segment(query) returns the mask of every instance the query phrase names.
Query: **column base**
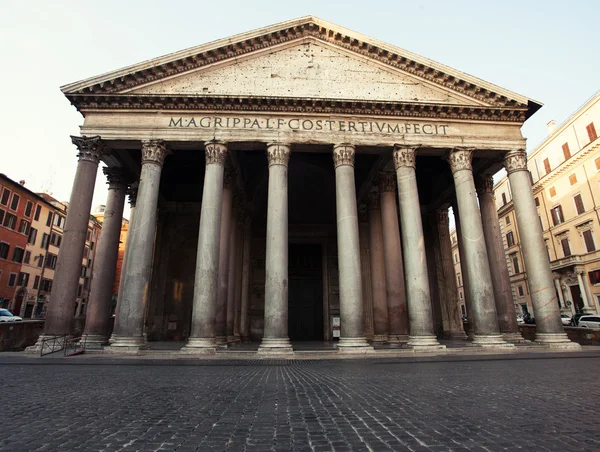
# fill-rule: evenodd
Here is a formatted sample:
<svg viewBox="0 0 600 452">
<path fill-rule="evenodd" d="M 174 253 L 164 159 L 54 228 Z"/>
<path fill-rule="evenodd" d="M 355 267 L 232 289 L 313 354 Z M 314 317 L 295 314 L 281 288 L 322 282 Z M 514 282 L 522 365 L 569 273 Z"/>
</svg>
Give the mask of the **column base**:
<svg viewBox="0 0 600 452">
<path fill-rule="evenodd" d="M 372 342 L 375 343 L 381 344 L 382 343 L 386 343 L 389 341 L 389 337 L 387 333 L 383 334 L 377 334 L 373 335 Z"/>
<path fill-rule="evenodd" d="M 430 351 L 434 351 L 445 350 L 447 346 L 439 344 L 435 335 L 423 335 L 421 336 L 409 336 L 409 340 L 407 344 L 410 347 L 415 351 L 423 351 L 427 352 Z"/>
<path fill-rule="evenodd" d="M 468 338 L 467 334 L 463 331 L 457 331 L 455 332 L 451 332 L 450 335 L 450 339 L 455 340 L 468 340 Z"/>
<path fill-rule="evenodd" d="M 228 346 L 230 344 L 234 344 L 236 343 L 236 339 L 235 338 L 232 334 L 231 336 L 227 336 L 227 342 Z"/>
<path fill-rule="evenodd" d="M 528 340 L 523 337 L 521 333 L 513 332 L 502 333 L 502 337 L 506 342 L 513 343 L 529 343 L 532 342 Z"/>
<path fill-rule="evenodd" d="M 239 334 L 234 334 L 234 342 L 237 343 L 241 343 L 241 339 Z"/>
<path fill-rule="evenodd" d="M 141 350 L 147 350 L 149 347 L 145 336 L 137 336 L 133 337 L 125 336 L 117 336 L 113 334 L 109 341 L 109 346 L 104 348 L 104 353 L 121 354 L 131 354 L 136 353 Z"/>
<path fill-rule="evenodd" d="M 409 339 L 409 335 L 399 334 L 389 334 L 388 341 L 392 344 L 404 344 L 408 343 Z"/>
<path fill-rule="evenodd" d="M 481 335 L 475 334 L 471 345 L 475 347 L 494 348 L 514 348 L 514 344 L 512 344 L 505 342 L 501 334 L 487 335 Z"/>
<path fill-rule="evenodd" d="M 219 347 L 217 348 L 226 349 L 227 347 L 227 336 L 216 336 L 215 339 L 216 345 Z"/>
<path fill-rule="evenodd" d="M 271 338 L 263 337 L 260 345 L 258 351 L 259 354 L 293 354 L 293 349 L 291 345 L 288 337 L 280 338 Z"/>
<path fill-rule="evenodd" d="M 191 354 L 197 354 L 212 355 L 216 354 L 218 347 L 216 343 L 215 338 L 199 338 L 193 337 L 189 338 L 185 346 L 180 349 L 180 353 Z"/>
<path fill-rule="evenodd" d="M 44 352 L 51 353 L 65 349 L 64 348 L 64 338 L 59 338 L 56 342 L 48 341 L 57 335 L 45 334 L 41 334 L 35 344 L 31 346 L 26 347 L 25 352 L 26 354 L 35 355 L 41 355 L 42 349 L 42 344 L 45 339 L 47 341 L 44 346 Z"/>
<path fill-rule="evenodd" d="M 99 349 L 109 344 L 109 340 L 107 336 L 99 334 L 82 334 L 82 340 L 85 344 L 85 348 L 95 349 Z"/>
<path fill-rule="evenodd" d="M 355 337 L 351 338 L 345 337 L 341 337 L 337 345 L 338 351 L 339 353 L 358 354 L 370 353 L 374 353 L 374 350 L 372 346 L 370 346 L 365 337 Z"/>
<path fill-rule="evenodd" d="M 556 349 L 581 350 L 581 345 L 575 342 L 571 341 L 568 337 L 566 333 L 536 333 L 534 343 L 542 346 Z"/>
</svg>

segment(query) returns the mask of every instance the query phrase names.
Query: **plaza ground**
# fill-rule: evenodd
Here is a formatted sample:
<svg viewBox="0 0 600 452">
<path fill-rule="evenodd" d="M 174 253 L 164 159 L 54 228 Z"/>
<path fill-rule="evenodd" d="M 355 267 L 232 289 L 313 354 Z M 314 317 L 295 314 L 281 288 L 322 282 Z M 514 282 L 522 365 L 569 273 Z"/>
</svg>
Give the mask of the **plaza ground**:
<svg viewBox="0 0 600 452">
<path fill-rule="evenodd" d="M 227 450 L 232 451 L 351 451 L 410 450 L 414 451 L 579 450 L 600 450 L 598 369 L 600 354 L 594 347 L 582 352 L 386 358 L 380 356 L 361 359 L 232 359 L 176 359 L 122 358 L 94 355 L 69 358 L 29 358 L 19 354 L 0 354 L 3 382 L 3 433 L 0 439 L 0 451 L 49 450 L 141 451 L 160 450 L 195 451 Z"/>
</svg>

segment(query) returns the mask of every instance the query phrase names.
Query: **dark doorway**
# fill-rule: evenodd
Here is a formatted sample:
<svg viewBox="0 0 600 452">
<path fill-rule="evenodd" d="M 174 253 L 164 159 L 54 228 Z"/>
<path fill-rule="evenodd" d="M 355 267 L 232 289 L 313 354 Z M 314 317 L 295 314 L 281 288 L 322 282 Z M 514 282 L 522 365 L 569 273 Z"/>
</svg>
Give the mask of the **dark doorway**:
<svg viewBox="0 0 600 452">
<path fill-rule="evenodd" d="M 288 333 L 291 341 L 323 341 L 323 296 L 322 273 L 322 247 L 318 244 L 289 244 L 289 281 L 288 304 Z"/>
<path fill-rule="evenodd" d="M 584 305 L 581 293 L 580 287 L 577 285 L 573 286 L 570 286 L 570 290 L 572 297 L 572 301 L 576 312 L 578 313 L 582 313 L 584 308 Z"/>
</svg>

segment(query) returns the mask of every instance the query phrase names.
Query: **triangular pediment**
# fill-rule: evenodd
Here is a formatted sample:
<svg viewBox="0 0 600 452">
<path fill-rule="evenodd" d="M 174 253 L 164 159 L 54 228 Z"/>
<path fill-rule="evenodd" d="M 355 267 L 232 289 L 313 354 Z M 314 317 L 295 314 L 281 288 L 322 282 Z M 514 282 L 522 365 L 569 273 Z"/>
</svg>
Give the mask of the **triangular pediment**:
<svg viewBox="0 0 600 452">
<path fill-rule="evenodd" d="M 380 62 L 312 38 L 305 38 L 286 45 L 249 54 L 242 58 L 233 59 L 143 86 L 126 92 L 133 94 L 168 95 L 199 95 L 281 97 L 409 102 L 481 106 L 485 103 L 384 64 Z"/>
<path fill-rule="evenodd" d="M 185 96 L 189 97 L 220 96 L 329 99 L 453 105 L 507 109 L 520 109 L 530 115 L 542 105 L 530 99 L 400 48 L 381 42 L 314 17 L 308 16 L 245 33 L 168 55 L 62 87 L 63 92 L 77 105 L 82 96 Z"/>
</svg>

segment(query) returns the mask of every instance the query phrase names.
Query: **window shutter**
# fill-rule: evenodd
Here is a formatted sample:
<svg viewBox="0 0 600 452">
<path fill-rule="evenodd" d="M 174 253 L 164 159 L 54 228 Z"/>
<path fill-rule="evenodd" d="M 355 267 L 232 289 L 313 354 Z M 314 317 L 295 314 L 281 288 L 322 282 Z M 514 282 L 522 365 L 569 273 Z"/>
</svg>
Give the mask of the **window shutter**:
<svg viewBox="0 0 600 452">
<path fill-rule="evenodd" d="M 593 141 L 597 139 L 597 135 L 594 124 L 593 122 L 586 126 L 586 128 L 590 141 Z"/>
<path fill-rule="evenodd" d="M 568 142 L 562 145 L 563 155 L 564 153 L 565 160 L 569 159 L 571 156 L 570 150 L 569 147 Z"/>
<path fill-rule="evenodd" d="M 587 252 L 592 252 L 596 250 L 591 230 L 587 230 L 583 232 L 583 237 L 584 239 Z"/>
<path fill-rule="evenodd" d="M 580 194 L 577 194 L 574 198 L 575 203 L 577 212 L 579 214 L 581 214 L 585 212 L 585 209 L 583 203 L 582 198 Z"/>
<path fill-rule="evenodd" d="M 546 174 L 550 173 L 551 171 L 550 163 L 548 158 L 545 158 L 543 162 Z"/>
</svg>

